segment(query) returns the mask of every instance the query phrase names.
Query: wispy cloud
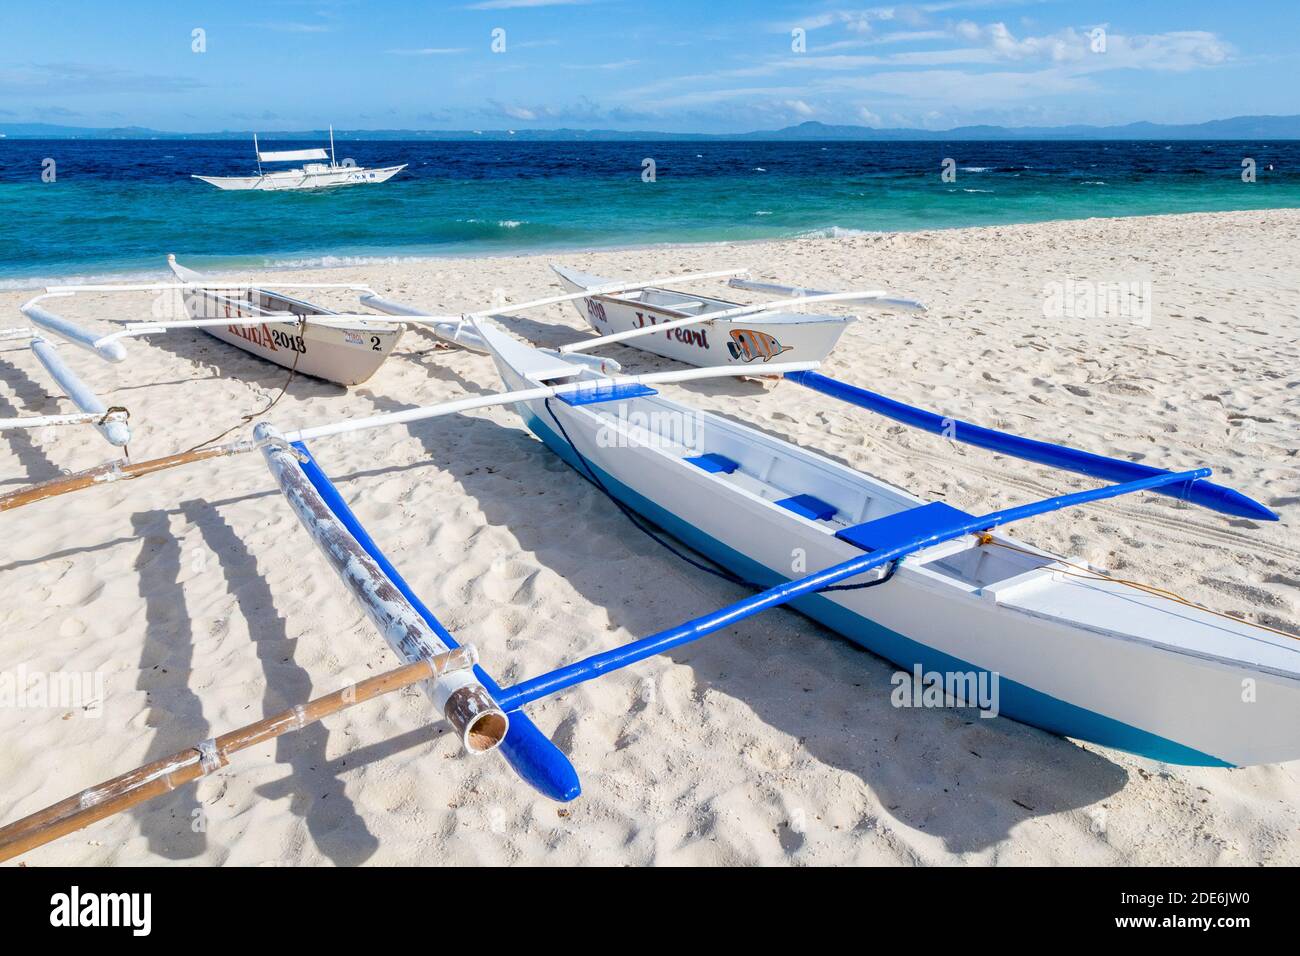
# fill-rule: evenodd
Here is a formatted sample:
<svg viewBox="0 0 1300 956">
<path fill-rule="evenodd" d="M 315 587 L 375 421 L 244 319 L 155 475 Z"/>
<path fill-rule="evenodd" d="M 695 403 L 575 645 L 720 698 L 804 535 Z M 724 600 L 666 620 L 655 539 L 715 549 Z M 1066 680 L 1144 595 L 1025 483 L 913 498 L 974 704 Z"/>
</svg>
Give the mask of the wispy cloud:
<svg viewBox="0 0 1300 956">
<path fill-rule="evenodd" d="M 597 2 L 597 0 L 484 0 L 480 2 L 468 5 L 465 9 L 476 10 L 492 10 L 581 5 Z"/>
<path fill-rule="evenodd" d="M 627 59 L 623 60 L 603 63 L 589 64 L 565 64 L 565 69 L 576 70 L 617 70 L 626 68 L 642 62 L 637 59 Z"/>
<path fill-rule="evenodd" d="M 279 32 L 298 33 L 302 34 L 331 32 L 334 28 L 331 24 L 288 21 L 268 22 L 256 24 L 258 28 Z"/>
<path fill-rule="evenodd" d="M 387 51 L 390 54 L 404 56 L 430 56 L 453 55 L 468 52 L 468 48 L 417 48 L 415 49 L 394 49 Z"/>
<path fill-rule="evenodd" d="M 159 75 L 79 63 L 28 63 L 0 69 L 0 95 L 11 94 L 30 96 L 52 95 L 169 93 L 184 92 L 202 88 L 204 84 L 190 77 Z"/>
</svg>

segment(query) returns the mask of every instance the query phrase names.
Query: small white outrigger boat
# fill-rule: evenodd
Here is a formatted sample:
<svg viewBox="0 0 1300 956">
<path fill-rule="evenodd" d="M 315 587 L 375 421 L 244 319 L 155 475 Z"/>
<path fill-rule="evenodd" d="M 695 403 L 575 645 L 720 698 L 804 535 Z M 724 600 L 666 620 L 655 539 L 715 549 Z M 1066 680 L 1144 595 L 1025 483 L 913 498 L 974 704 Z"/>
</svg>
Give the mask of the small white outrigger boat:
<svg viewBox="0 0 1300 956">
<path fill-rule="evenodd" d="M 330 126 L 330 150 L 316 149 L 277 151 L 261 151 L 254 133 L 254 149 L 258 165 L 258 175 L 228 177 L 208 176 L 192 174 L 192 178 L 208 183 L 222 190 L 255 190 L 262 191 L 309 190 L 360 184 L 384 183 L 405 168 L 407 164 L 378 168 L 359 167 L 347 159 L 342 165 L 336 161 L 333 130 Z M 301 168 L 264 172 L 261 166 L 263 162 L 296 162 L 305 162 Z"/>
<path fill-rule="evenodd" d="M 299 373 L 350 386 L 366 382 L 397 346 L 405 325 L 380 315 L 340 313 L 255 283 L 214 280 L 181 265 L 169 254 L 168 265 L 178 281 L 167 283 L 50 286 L 19 308 L 40 334 L 53 334 L 115 363 L 127 359 L 123 339 L 196 328 L 254 355 Z M 47 300 L 87 293 L 180 293 L 186 317 L 159 321 L 126 321 L 118 331 L 102 333 L 50 311 Z M 280 288 L 342 289 L 365 294 L 373 292 L 367 285 L 351 283 L 285 283 Z"/>
<path fill-rule="evenodd" d="M 826 358 L 855 316 L 796 312 L 797 302 L 786 310 L 734 315 L 745 307 L 735 302 L 656 287 L 644 287 L 625 292 L 601 292 L 616 282 L 552 264 L 566 291 L 592 293 L 573 302 L 578 312 L 600 336 L 619 342 L 618 334 L 636 332 L 637 348 L 697 366 L 753 365 L 759 368 L 775 359 L 820 361 Z M 925 311 L 919 302 L 887 296 L 884 292 L 860 295 L 862 304 L 911 311 Z M 812 297 L 823 294 L 810 290 L 732 280 L 735 287 Z"/>
<path fill-rule="evenodd" d="M 188 286 L 181 292 L 188 316 L 196 322 L 222 318 L 237 320 L 231 323 L 203 324 L 203 331 L 261 358 L 304 374 L 349 386 L 367 381 L 390 355 L 402 336 L 403 325 L 394 322 L 356 317 L 351 322 L 321 321 L 339 317 L 339 312 L 266 288 L 202 288 L 203 274 L 183 266 L 170 254 L 167 262 L 176 278 Z"/>
</svg>

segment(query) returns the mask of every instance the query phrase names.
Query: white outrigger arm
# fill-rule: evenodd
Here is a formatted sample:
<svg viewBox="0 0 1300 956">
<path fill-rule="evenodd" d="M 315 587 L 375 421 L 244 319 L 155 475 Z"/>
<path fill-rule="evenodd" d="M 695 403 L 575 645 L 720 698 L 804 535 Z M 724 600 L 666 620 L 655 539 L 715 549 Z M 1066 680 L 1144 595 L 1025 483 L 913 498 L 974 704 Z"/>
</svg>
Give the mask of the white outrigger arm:
<svg viewBox="0 0 1300 956">
<path fill-rule="evenodd" d="M 371 291 L 359 297 L 363 304 L 388 314 L 410 318 L 417 324 L 427 327 L 438 337 L 471 350 L 484 353 L 488 351 L 472 328 L 466 328 L 476 318 L 488 318 L 589 297 L 593 295 L 605 295 L 638 290 L 657 285 L 731 277 L 748 273 L 747 269 L 729 269 L 713 271 L 670 275 L 632 283 L 611 283 L 578 292 L 552 296 L 457 315 L 438 315 L 381 297 Z"/>
</svg>

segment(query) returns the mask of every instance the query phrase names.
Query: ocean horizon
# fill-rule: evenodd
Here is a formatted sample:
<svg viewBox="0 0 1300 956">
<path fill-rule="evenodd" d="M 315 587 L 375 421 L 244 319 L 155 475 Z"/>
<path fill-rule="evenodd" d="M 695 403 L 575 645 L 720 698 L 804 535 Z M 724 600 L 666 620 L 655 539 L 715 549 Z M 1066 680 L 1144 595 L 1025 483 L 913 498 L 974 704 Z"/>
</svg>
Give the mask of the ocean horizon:
<svg viewBox="0 0 1300 956">
<path fill-rule="evenodd" d="M 0 140 L 0 287 L 14 288 L 73 277 L 160 273 L 167 252 L 200 269 L 319 267 L 451 256 L 483 256 L 910 231 L 1101 217 L 1300 207 L 1300 142 L 1292 141 L 677 142 L 525 142 L 349 140 L 338 146 L 338 157 L 368 166 L 410 164 L 396 179 L 376 186 L 308 192 L 223 192 L 190 178 L 190 174 L 233 175 L 255 171 L 252 143 L 227 140 L 57 140 Z M 268 148 L 320 146 L 317 142 L 274 141 Z M 1243 180 L 1246 159 L 1253 160 L 1254 182 Z"/>
</svg>

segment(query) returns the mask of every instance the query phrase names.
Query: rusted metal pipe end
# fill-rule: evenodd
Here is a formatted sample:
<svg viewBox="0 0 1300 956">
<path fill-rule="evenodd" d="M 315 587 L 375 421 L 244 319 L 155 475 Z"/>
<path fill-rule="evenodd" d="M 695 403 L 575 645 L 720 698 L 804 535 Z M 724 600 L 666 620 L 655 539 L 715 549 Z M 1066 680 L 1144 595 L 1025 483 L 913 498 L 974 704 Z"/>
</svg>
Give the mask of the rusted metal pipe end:
<svg viewBox="0 0 1300 956">
<path fill-rule="evenodd" d="M 460 735 L 465 748 L 472 754 L 486 753 L 496 748 L 504 739 L 509 728 L 509 719 L 483 687 L 475 683 L 457 689 L 448 697 L 443 713 Z"/>
</svg>

